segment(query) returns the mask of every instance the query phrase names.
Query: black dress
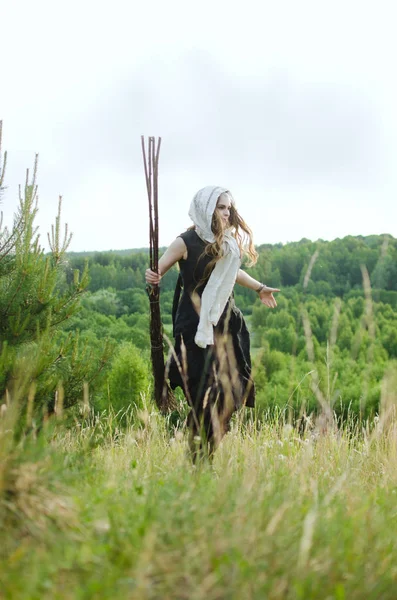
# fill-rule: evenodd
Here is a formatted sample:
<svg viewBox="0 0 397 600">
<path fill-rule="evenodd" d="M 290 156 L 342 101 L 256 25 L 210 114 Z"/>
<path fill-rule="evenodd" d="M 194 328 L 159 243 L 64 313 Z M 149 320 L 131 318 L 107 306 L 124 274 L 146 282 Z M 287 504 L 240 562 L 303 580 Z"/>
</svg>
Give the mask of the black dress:
<svg viewBox="0 0 397 600">
<path fill-rule="evenodd" d="M 199 322 L 198 306 L 208 278 L 203 281 L 205 267 L 213 258 L 203 253 L 207 244 L 191 229 L 179 235 L 186 244 L 188 255 L 186 260 L 179 260 L 180 273 L 174 298 L 173 315 L 173 329 L 175 341 L 175 351 L 179 364 L 172 358 L 168 375 L 172 389 L 181 386 L 193 410 L 189 422 L 195 428 L 192 421 L 204 423 L 207 437 L 210 442 L 214 434 L 212 423 L 215 409 L 222 422 L 227 426 L 233 411 L 244 405 L 250 407 L 254 406 L 255 389 L 251 376 L 250 343 L 249 334 L 241 311 L 237 308 L 232 294 L 214 331 L 214 345 L 201 348 L 195 344 L 194 339 Z"/>
</svg>

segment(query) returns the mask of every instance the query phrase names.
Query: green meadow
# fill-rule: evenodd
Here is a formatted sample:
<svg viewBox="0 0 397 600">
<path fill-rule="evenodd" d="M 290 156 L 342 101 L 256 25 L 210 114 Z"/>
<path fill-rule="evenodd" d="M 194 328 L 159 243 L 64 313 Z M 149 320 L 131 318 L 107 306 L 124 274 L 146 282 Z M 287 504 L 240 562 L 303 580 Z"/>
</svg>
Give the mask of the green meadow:
<svg viewBox="0 0 397 600">
<path fill-rule="evenodd" d="M 397 581 L 397 423 L 395 419 L 395 374 L 384 383 L 385 409 L 372 425 L 338 427 L 334 419 L 310 422 L 299 432 L 280 415 L 278 419 L 260 421 L 238 414 L 212 462 L 191 466 L 184 432 L 149 408 L 127 416 L 127 425 L 120 429 L 116 415 L 94 416 L 66 428 L 61 419 L 47 422 L 41 434 L 28 434 L 16 444 L 12 442 L 8 417 L 2 420 L 1 521 L 1 597 L 27 599 L 207 599 L 395 599 Z"/>
</svg>

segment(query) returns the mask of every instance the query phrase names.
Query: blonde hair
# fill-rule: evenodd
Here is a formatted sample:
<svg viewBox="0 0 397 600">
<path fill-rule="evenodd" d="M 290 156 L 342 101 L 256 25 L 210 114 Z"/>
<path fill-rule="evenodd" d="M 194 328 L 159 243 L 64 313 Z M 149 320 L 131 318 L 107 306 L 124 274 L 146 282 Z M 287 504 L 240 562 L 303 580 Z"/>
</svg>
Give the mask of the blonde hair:
<svg viewBox="0 0 397 600">
<path fill-rule="evenodd" d="M 232 228 L 232 235 L 236 240 L 240 250 L 240 254 L 241 258 L 248 257 L 248 267 L 254 266 L 258 258 L 258 254 L 255 249 L 253 241 L 253 236 L 252 231 L 240 215 L 235 207 L 233 198 L 230 192 L 224 192 L 219 197 L 225 196 L 231 201 L 230 210 L 229 224 L 228 228 Z M 213 257 L 204 270 L 203 281 L 207 278 L 217 262 L 223 255 L 223 242 L 225 225 L 215 208 L 212 218 L 211 228 L 215 238 L 214 243 L 207 243 L 205 248 L 203 254 Z"/>
</svg>

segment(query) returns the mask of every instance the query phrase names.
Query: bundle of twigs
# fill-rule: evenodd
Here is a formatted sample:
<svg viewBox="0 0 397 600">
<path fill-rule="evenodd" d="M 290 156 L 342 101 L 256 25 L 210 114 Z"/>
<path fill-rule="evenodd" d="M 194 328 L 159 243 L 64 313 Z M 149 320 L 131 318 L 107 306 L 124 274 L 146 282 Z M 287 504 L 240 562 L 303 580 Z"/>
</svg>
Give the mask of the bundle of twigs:
<svg viewBox="0 0 397 600">
<path fill-rule="evenodd" d="M 156 404 L 162 412 L 167 412 L 176 406 L 174 396 L 165 378 L 165 366 L 163 346 L 163 334 L 160 310 L 160 289 L 158 285 L 147 285 L 150 305 L 150 324 L 151 356 L 154 381 L 154 391 Z M 150 269 L 158 273 L 158 241 L 159 231 L 158 208 L 158 167 L 161 138 L 159 137 L 157 143 L 154 137 L 148 137 L 148 153 L 146 149 L 144 136 L 141 136 L 142 149 L 149 206 Z"/>
</svg>

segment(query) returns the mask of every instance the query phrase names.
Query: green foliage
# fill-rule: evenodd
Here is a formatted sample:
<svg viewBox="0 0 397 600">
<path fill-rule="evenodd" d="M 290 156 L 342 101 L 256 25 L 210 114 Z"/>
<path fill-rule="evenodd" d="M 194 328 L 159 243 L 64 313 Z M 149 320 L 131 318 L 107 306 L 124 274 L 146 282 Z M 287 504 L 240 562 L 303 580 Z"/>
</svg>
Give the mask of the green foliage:
<svg viewBox="0 0 397 600">
<path fill-rule="evenodd" d="M 147 394 L 150 382 L 150 362 L 147 357 L 144 357 L 137 347 L 132 344 L 126 342 L 119 346 L 119 348 L 114 358 L 107 378 L 105 391 L 107 398 L 102 401 L 101 406 L 111 405 L 115 411 L 124 410 L 130 405 L 134 405 L 139 408 L 143 406 L 142 396 Z"/>
<path fill-rule="evenodd" d="M 114 316 L 120 316 L 124 313 L 124 308 L 121 303 L 121 301 L 114 290 L 108 289 L 102 289 L 85 297 L 82 304 L 88 308 L 96 311 L 107 316 L 113 315 Z"/>
<path fill-rule="evenodd" d="M 104 370 L 111 353 L 111 346 L 102 340 L 100 351 L 85 342 L 80 343 L 76 335 L 65 336 L 61 330 L 78 313 L 81 297 L 89 283 L 87 266 L 69 273 L 71 279 L 67 281 L 66 271 L 68 267 L 65 254 L 71 239 L 66 224 L 63 235 L 61 229 L 61 197 L 59 201 L 58 213 L 49 237 L 50 253 L 46 255 L 40 245 L 35 220 L 37 212 L 37 186 L 36 182 L 38 159 L 36 155 L 32 177 L 27 173 L 23 194 L 19 193 L 19 204 L 11 229 L 0 228 L 0 398 L 4 401 L 17 395 L 21 397 L 22 411 L 27 401 L 28 390 L 34 385 L 34 410 L 36 419 L 45 412 L 54 410 L 55 394 L 58 387 L 62 385 L 64 408 L 72 406 L 81 399 L 84 383 L 89 383 L 93 390 L 96 377 Z M 5 171 L 0 169 L 2 181 Z"/>
<path fill-rule="evenodd" d="M 260 412 L 278 407 L 282 409 L 288 407 L 297 417 L 302 410 L 315 411 L 320 407 L 319 393 L 338 415 L 345 416 L 349 410 L 363 417 L 375 414 L 379 409 L 380 383 L 389 362 L 395 358 L 397 333 L 397 314 L 391 305 L 366 300 L 361 296 L 350 296 L 347 301 L 331 298 L 317 298 L 312 295 L 302 295 L 288 292 L 281 297 L 277 311 L 267 311 L 257 302 L 253 309 L 250 324 L 255 353 L 262 353 L 261 365 L 264 369 L 266 377 L 260 371 L 255 376 L 257 391 L 257 406 Z M 301 307 L 305 308 L 310 328 L 309 332 L 304 331 Z M 308 351 L 308 344 L 312 346 L 313 357 Z"/>
</svg>

